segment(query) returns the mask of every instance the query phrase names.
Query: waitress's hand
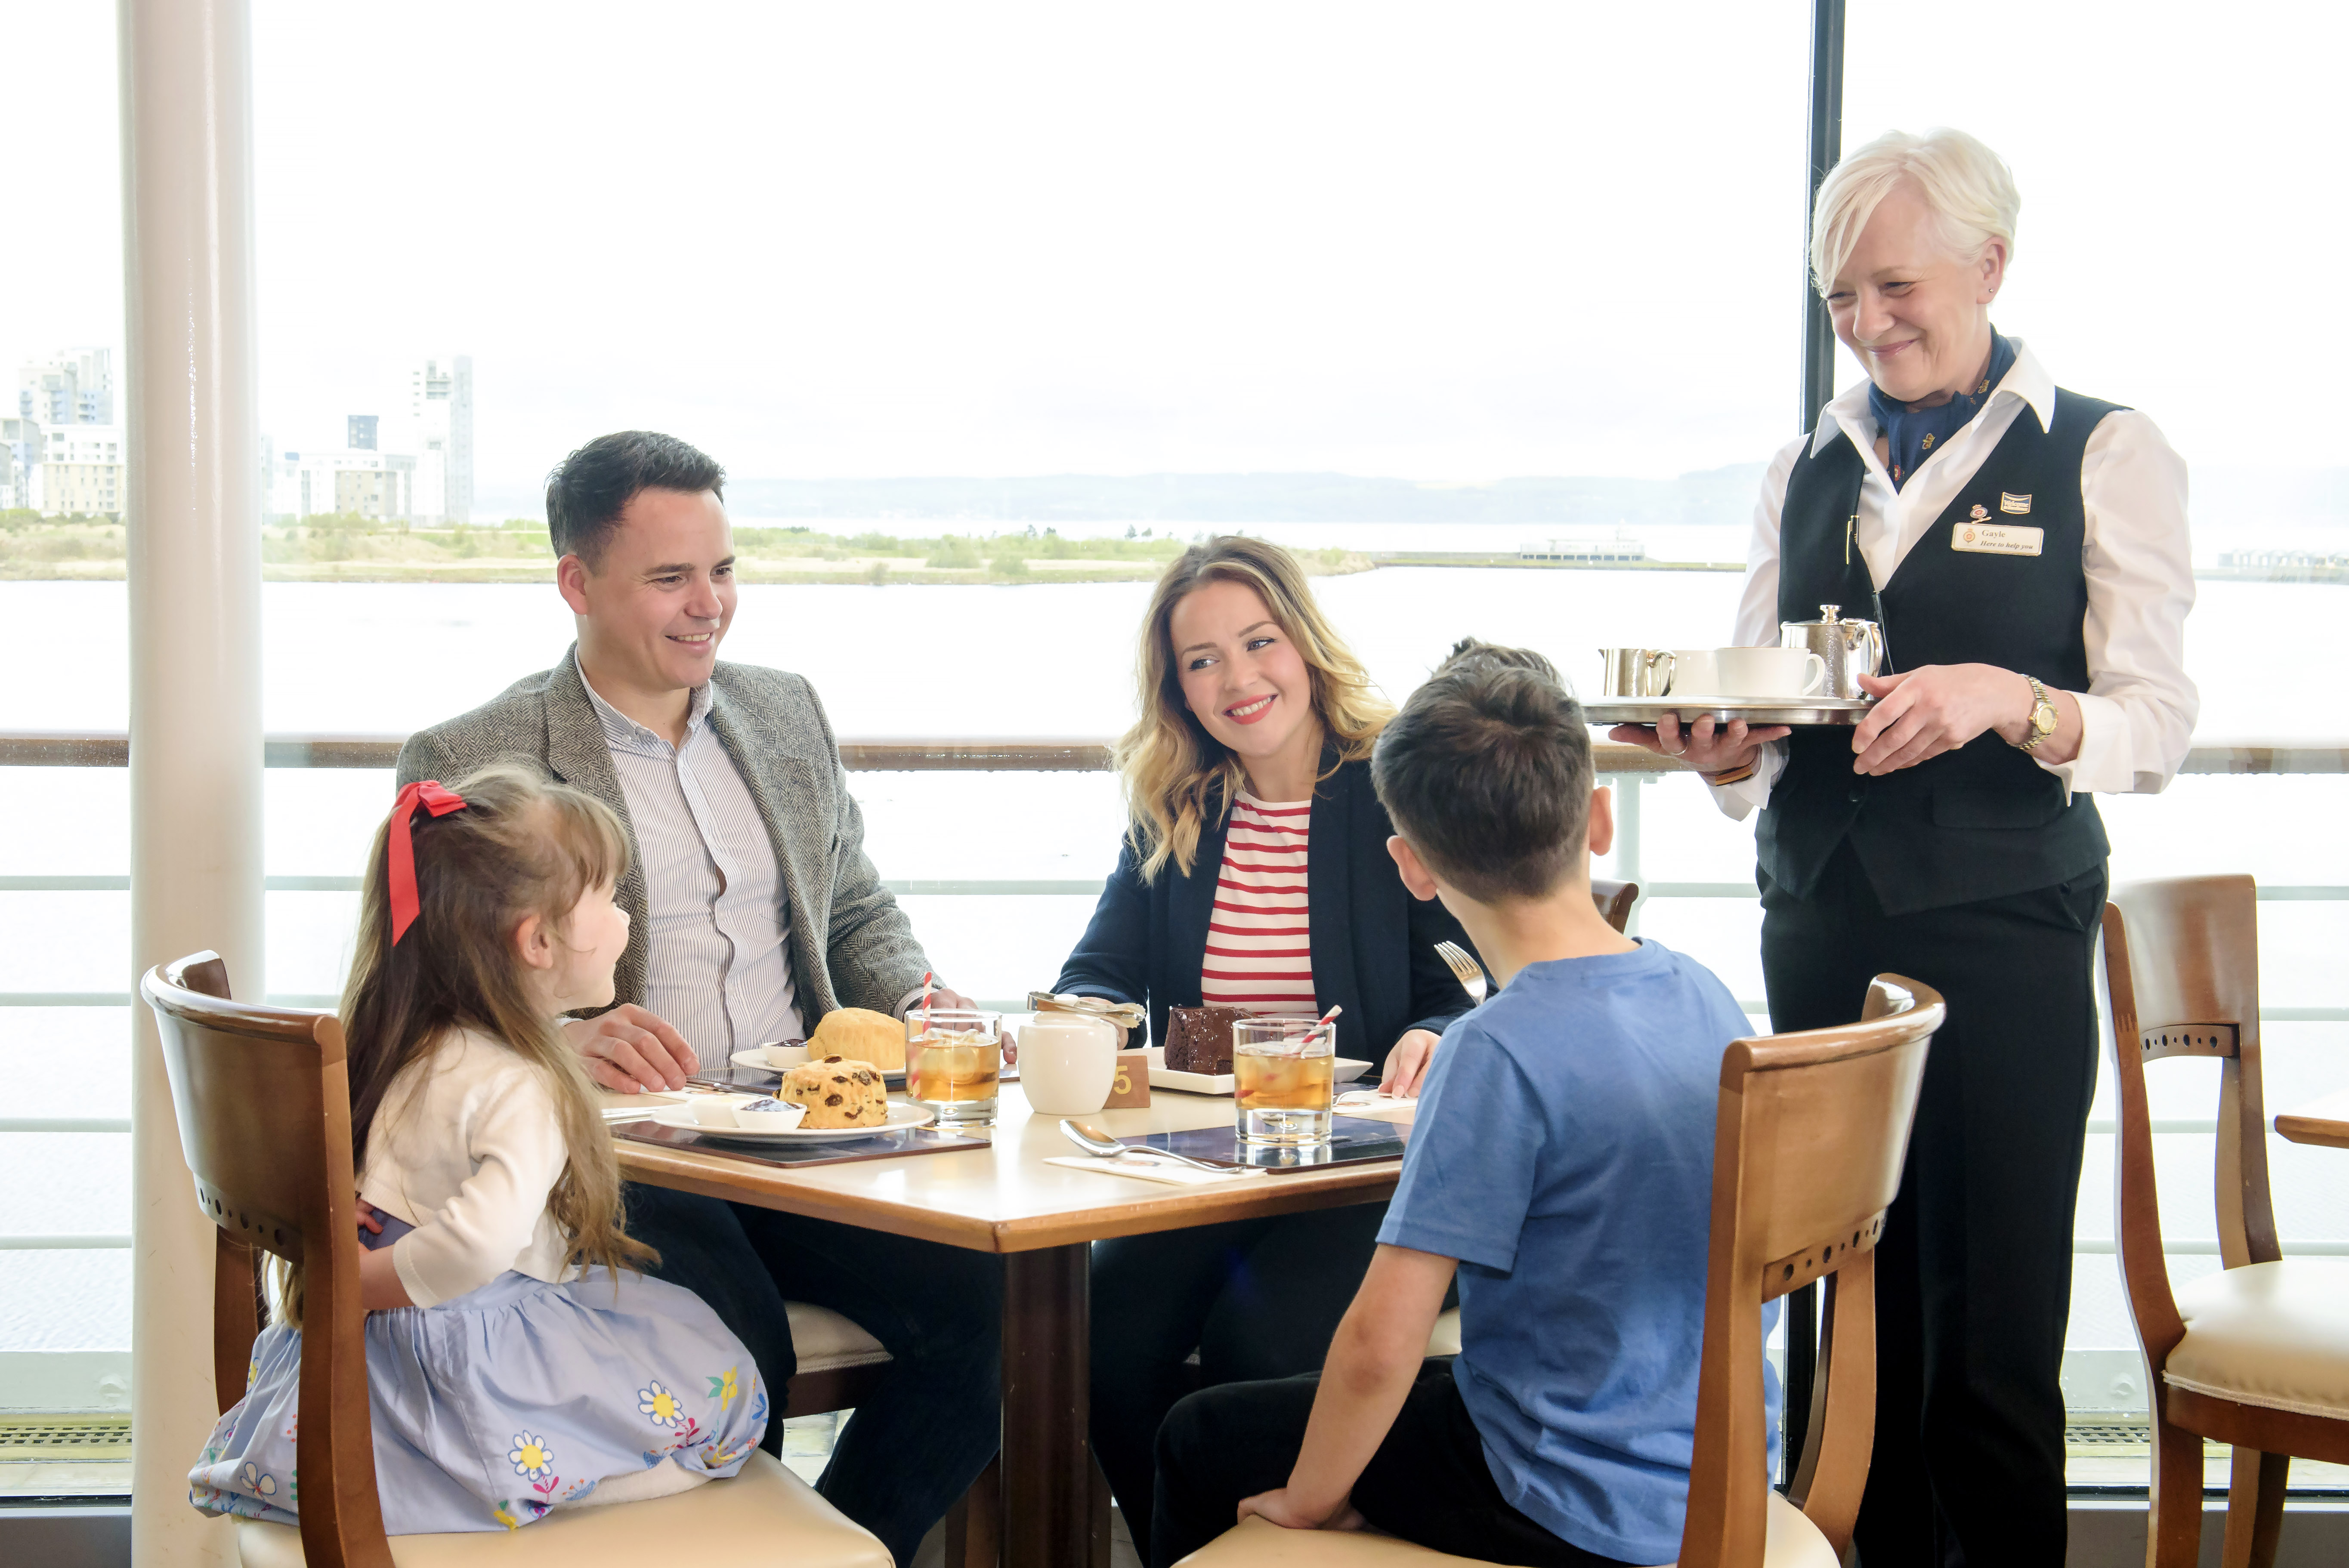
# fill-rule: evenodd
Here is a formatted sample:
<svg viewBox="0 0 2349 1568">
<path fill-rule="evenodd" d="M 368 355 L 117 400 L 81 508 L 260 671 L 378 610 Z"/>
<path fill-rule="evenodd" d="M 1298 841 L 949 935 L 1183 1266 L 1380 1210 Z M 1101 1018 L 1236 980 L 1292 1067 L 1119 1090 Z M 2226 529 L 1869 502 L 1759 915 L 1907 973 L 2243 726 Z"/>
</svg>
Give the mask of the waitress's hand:
<svg viewBox="0 0 2349 1568">
<path fill-rule="evenodd" d="M 1860 676 L 1862 688 L 1878 700 L 1874 709 L 1854 732 L 1855 774 L 1885 776 L 1963 746 L 1993 728 L 2012 745 L 2025 738 L 2034 699 L 2028 682 L 2023 675 L 1983 663 L 1950 665 L 1927 665 L 1885 676 Z M 2050 692 L 2061 714 L 2069 718 L 2067 694 Z"/>
<path fill-rule="evenodd" d="M 1416 1098 L 1441 1038 L 1437 1034 L 1425 1029 L 1412 1029 L 1399 1037 L 1385 1061 L 1379 1092 L 1398 1098 Z"/>
<path fill-rule="evenodd" d="M 1708 775 L 1740 770 L 1754 761 L 1763 746 L 1790 734 L 1788 727 L 1775 726 L 1750 729 L 1744 720 L 1733 720 L 1725 727 L 1717 727 L 1714 718 L 1704 715 L 1684 733 L 1675 715 L 1665 715 L 1655 727 L 1623 725 L 1612 728 L 1608 738 L 1681 759 L 1700 774 Z"/>
</svg>

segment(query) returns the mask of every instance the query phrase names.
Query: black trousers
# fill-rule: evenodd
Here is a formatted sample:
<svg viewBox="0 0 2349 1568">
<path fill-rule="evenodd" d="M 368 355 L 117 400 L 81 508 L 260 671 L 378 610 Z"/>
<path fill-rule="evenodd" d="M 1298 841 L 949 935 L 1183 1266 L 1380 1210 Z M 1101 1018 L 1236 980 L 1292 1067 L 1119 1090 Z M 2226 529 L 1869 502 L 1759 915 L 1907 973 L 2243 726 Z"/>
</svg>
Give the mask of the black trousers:
<svg viewBox="0 0 2349 1568">
<path fill-rule="evenodd" d="M 1997 900 L 1887 916 L 1847 841 L 1836 854 L 1813 897 L 1796 900 L 1762 876 L 1763 959 L 1773 1026 L 1782 1032 L 1856 1021 L 1873 975 L 1896 972 L 1932 986 L 1945 996 L 1949 1017 L 1931 1047 L 1900 1188 L 1877 1253 L 1878 1409 L 1873 1459 L 1856 1534 L 1864 1568 L 2061 1567 L 2065 1553 L 2064 1410 L 2059 1378 L 2070 1297 L 2073 1231 L 2087 1110 L 2095 1083 L 2098 1033 L 2091 965 L 2107 881 L 2102 868 L 2083 879 Z"/>
<path fill-rule="evenodd" d="M 1092 1361 L 1091 1429 L 1093 1449 L 1147 1567 L 1154 1559 L 1150 1548 L 1155 1439 L 1165 1416 L 1193 1387 L 1283 1377 L 1319 1370 L 1338 1326 L 1366 1274 L 1387 1205 L 1375 1203 L 1098 1242 L 1092 1249 Z M 1186 1363 L 1195 1347 L 1200 1356 L 1195 1382 Z"/>
<path fill-rule="evenodd" d="M 1535 1568 L 1612 1568 L 1613 1563 L 1559 1539 L 1504 1499 L 1484 1457 L 1481 1440 L 1444 1358 L 1426 1361 L 1401 1411 L 1351 1492 L 1354 1505 L 1371 1524 L 1391 1534 L 1452 1555 Z M 1302 1443 L 1319 1383 L 1319 1373 L 1274 1381 L 1229 1384 L 1192 1395 L 1177 1404 L 1158 1436 L 1155 1512 L 1151 1528 L 1154 1561 L 1172 1563 L 1232 1528 L 1240 1499 L 1285 1486 Z"/>
<path fill-rule="evenodd" d="M 904 1568 L 926 1532 L 977 1478 L 1000 1445 L 1001 1266 L 993 1255 L 645 1185 L 625 1189 L 628 1231 L 663 1254 L 654 1274 L 699 1295 L 752 1354 L 773 1406 L 763 1447 L 779 1455 L 783 1436 L 781 1399 L 797 1366 L 784 1306 L 786 1298 L 824 1306 L 849 1318 L 877 1338 L 892 1356 L 879 1394 L 856 1410 L 842 1430 L 817 1489 L 834 1507 L 880 1538 Z"/>
</svg>

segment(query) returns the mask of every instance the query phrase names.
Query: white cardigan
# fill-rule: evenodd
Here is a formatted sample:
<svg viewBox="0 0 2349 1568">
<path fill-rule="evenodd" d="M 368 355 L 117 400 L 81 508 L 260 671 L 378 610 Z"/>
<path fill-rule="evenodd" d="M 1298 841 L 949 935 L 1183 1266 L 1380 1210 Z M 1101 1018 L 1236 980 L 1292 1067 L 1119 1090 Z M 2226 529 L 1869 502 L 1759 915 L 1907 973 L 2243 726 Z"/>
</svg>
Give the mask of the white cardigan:
<svg viewBox="0 0 2349 1568">
<path fill-rule="evenodd" d="M 546 1208 L 547 1197 L 569 1160 L 550 1088 L 540 1070 L 492 1037 L 464 1029 L 450 1033 L 397 1076 L 372 1124 L 358 1193 L 368 1203 L 416 1227 L 391 1249 L 397 1274 L 415 1305 L 430 1307 L 481 1287 L 509 1270 L 554 1284 L 577 1275 L 563 1266 L 569 1241 Z"/>
</svg>

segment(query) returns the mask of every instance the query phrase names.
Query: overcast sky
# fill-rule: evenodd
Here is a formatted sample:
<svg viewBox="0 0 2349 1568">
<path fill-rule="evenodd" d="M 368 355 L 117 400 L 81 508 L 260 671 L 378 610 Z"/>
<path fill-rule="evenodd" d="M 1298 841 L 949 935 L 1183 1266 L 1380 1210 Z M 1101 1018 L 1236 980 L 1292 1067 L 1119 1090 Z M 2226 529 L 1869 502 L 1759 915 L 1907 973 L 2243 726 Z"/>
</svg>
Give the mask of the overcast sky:
<svg viewBox="0 0 2349 1568">
<path fill-rule="evenodd" d="M 1524 474 L 1661 475 L 1761 459 L 1794 431 L 1808 5 L 1793 0 L 1671 5 L 1182 4 L 351 5 L 256 0 L 254 16 L 263 421 L 282 448 L 339 442 L 346 412 L 398 413 L 404 365 L 431 351 L 474 356 L 483 501 L 506 506 L 579 439 L 626 424 L 672 429 L 750 477 L 1329 469 L 1458 481 Z M 2334 377 L 2349 335 L 2328 300 L 2344 239 L 2335 98 L 2343 7 L 2275 5 L 2212 26 L 2206 8 L 2035 0 L 1981 0 L 1958 11 L 1853 0 L 1846 146 L 1890 125 L 1962 124 L 2010 159 L 2025 201 L 2001 325 L 2031 340 L 2064 383 L 2147 408 L 2195 462 L 2349 463 Z M 0 366 L 65 343 L 120 341 L 113 6 L 99 0 L 0 0 L 0 122 L 22 159 L 0 271 Z"/>
</svg>

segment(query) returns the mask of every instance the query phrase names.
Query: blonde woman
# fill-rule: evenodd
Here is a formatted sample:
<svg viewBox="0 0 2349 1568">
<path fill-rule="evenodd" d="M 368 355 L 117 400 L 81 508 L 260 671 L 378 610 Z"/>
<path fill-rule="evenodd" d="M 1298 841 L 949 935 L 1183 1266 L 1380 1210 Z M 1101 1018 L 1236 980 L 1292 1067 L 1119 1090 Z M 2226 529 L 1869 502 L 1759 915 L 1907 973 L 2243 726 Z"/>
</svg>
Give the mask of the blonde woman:
<svg viewBox="0 0 2349 1568">
<path fill-rule="evenodd" d="M 2006 165 L 1975 138 L 1950 130 L 1883 136 L 1842 160 L 1818 191 L 1812 264 L 1837 336 L 1866 372 L 1764 475 L 1734 642 L 1775 645 L 1779 622 L 1815 619 L 1825 603 L 1882 623 L 1889 656 L 1870 716 L 1854 729 L 1617 730 L 1705 774 L 1729 815 L 1759 811 L 1763 968 L 1774 1027 L 1792 1031 L 1857 1019 L 1872 975 L 1908 974 L 1944 994 L 1949 1018 L 1933 1044 L 1900 1189 L 1876 1253 L 1878 1419 L 1857 1544 L 1869 1564 L 1960 1562 L 2061 1565 L 2067 1551 L 2063 1355 L 2085 1119 L 2096 1078 L 2097 1015 L 2091 965 L 2106 885 L 2108 844 L 2092 793 L 2158 792 L 2185 759 L 2199 703 L 2183 664 L 2184 623 L 2193 602 L 2185 464 L 2146 414 L 2060 387 L 2025 344 L 1997 332 L 1989 315 L 2012 262 L 2020 198 Z"/>
<path fill-rule="evenodd" d="M 1386 848 L 1394 828 L 1371 789 L 1371 746 L 1392 711 L 1315 604 L 1300 566 L 1284 549 L 1258 540 L 1221 536 L 1189 549 L 1159 580 L 1143 624 L 1137 665 L 1141 714 L 1116 750 L 1130 816 L 1117 868 L 1054 989 L 1147 1005 L 1153 1038 L 1164 1041 L 1168 1007 L 1212 1003 L 1268 1010 L 1323 1012 L 1340 1006 L 1340 1054 L 1371 1057 L 1399 1090 L 1413 1092 L 1439 1034 L 1469 1001 L 1433 950 L 1440 941 L 1471 944 L 1441 904 L 1412 897 Z M 1196 1348 L 1204 1383 L 1289 1376 L 1316 1369 L 1371 1258 L 1382 1203 L 1098 1243 L 1093 1253 L 1092 1442 L 1138 1544 L 1149 1536 L 1154 1438 L 1165 1413 L 1190 1387 L 1185 1362 Z"/>
</svg>

